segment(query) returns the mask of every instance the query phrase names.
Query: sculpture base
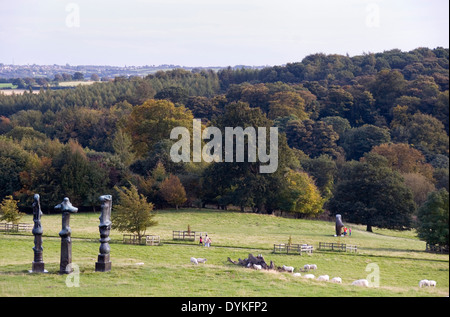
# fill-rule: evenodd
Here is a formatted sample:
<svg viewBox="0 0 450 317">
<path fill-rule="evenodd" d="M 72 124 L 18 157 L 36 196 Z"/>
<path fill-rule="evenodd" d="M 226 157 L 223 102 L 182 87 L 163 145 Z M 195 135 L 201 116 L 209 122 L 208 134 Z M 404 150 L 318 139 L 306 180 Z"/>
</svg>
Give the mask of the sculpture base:
<svg viewBox="0 0 450 317">
<path fill-rule="evenodd" d="M 71 267 L 72 259 L 72 248 L 71 241 L 70 237 L 66 238 L 63 238 L 61 242 L 61 247 L 60 268 L 60 274 L 69 274 L 73 272 L 72 265 Z"/>
<path fill-rule="evenodd" d="M 103 255 L 99 254 L 98 257 L 98 262 L 95 263 L 95 271 L 98 272 L 106 272 L 111 271 L 111 267 L 112 263 L 110 261 L 110 256 L 109 254 Z"/>
<path fill-rule="evenodd" d="M 32 269 L 28 271 L 31 273 L 48 273 L 48 271 L 44 269 L 45 263 L 43 262 L 32 262 Z"/>
</svg>

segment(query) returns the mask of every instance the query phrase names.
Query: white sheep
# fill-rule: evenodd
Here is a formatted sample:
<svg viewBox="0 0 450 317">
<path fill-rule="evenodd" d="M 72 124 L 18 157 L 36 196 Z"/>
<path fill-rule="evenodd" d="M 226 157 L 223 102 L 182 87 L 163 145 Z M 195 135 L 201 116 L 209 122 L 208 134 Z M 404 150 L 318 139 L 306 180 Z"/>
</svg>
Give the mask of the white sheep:
<svg viewBox="0 0 450 317">
<path fill-rule="evenodd" d="M 351 285 L 361 286 L 368 287 L 369 285 L 368 281 L 365 279 L 361 279 L 359 280 L 355 280 L 354 283 L 353 281 Z"/>
<path fill-rule="evenodd" d="M 207 259 L 203 258 L 197 258 L 197 262 L 200 263 L 206 263 Z"/>
<path fill-rule="evenodd" d="M 298 273 L 293 273 L 293 276 L 297 277 L 301 277 L 301 273 L 296 272 Z"/>
<path fill-rule="evenodd" d="M 262 268 L 262 266 L 261 265 L 253 264 L 253 268 L 257 270 L 261 270 Z"/>
<path fill-rule="evenodd" d="M 338 284 L 342 283 L 342 279 L 339 277 L 335 277 L 331 279 L 331 282 L 336 283 L 340 283 Z"/>
<path fill-rule="evenodd" d="M 434 288 L 436 285 L 436 281 L 432 280 L 430 280 L 424 279 L 419 282 L 419 287 L 427 286 L 429 287 L 433 286 Z"/>
<path fill-rule="evenodd" d="M 420 288 L 424 286 L 430 286 L 430 281 L 426 279 L 419 281 L 419 286 Z"/>
<path fill-rule="evenodd" d="M 317 269 L 317 265 L 315 264 L 306 264 L 303 269 L 304 271 L 315 270 Z"/>
<path fill-rule="evenodd" d="M 283 270 L 289 272 L 293 273 L 294 271 L 294 267 L 290 266 L 287 266 L 283 265 L 282 268 Z"/>
<path fill-rule="evenodd" d="M 190 258 L 190 262 L 191 262 L 196 265 L 198 264 L 198 262 L 196 258 L 192 257 Z"/>
<path fill-rule="evenodd" d="M 307 279 L 313 279 L 316 277 L 312 274 L 305 274 L 303 277 Z"/>
<path fill-rule="evenodd" d="M 318 277 L 317 280 L 320 281 L 329 281 L 329 275 L 322 275 Z"/>
</svg>

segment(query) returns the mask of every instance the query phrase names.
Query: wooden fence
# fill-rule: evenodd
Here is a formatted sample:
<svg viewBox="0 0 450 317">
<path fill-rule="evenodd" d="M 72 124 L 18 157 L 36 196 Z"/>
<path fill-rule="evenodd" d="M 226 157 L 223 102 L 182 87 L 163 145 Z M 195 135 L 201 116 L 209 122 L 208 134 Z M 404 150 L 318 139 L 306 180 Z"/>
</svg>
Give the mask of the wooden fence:
<svg viewBox="0 0 450 317">
<path fill-rule="evenodd" d="M 274 244 L 274 253 L 298 254 L 302 255 L 302 253 L 307 253 L 312 254 L 313 250 L 314 249 L 312 245 L 304 244 Z"/>
<path fill-rule="evenodd" d="M 342 243 L 335 243 L 319 242 L 319 250 L 324 250 L 341 251 L 348 252 L 346 251 L 353 252 L 357 252 L 357 246 L 355 245 L 349 245 Z"/>
<path fill-rule="evenodd" d="M 31 232 L 33 228 L 33 224 L 22 223 L 16 224 L 4 223 L 0 223 L 0 231 L 5 232 L 24 232 L 28 231 Z"/>
<path fill-rule="evenodd" d="M 186 240 L 195 241 L 197 237 L 199 237 L 202 235 L 204 235 L 203 232 L 199 232 L 191 231 L 190 232 L 186 231 L 173 231 L 173 240 Z"/>
<path fill-rule="evenodd" d="M 124 234 L 123 237 L 123 243 L 125 244 L 146 245 L 159 245 L 160 243 L 160 238 L 159 236 L 151 235 L 142 236 L 140 240 L 137 235 L 129 234 Z"/>
</svg>

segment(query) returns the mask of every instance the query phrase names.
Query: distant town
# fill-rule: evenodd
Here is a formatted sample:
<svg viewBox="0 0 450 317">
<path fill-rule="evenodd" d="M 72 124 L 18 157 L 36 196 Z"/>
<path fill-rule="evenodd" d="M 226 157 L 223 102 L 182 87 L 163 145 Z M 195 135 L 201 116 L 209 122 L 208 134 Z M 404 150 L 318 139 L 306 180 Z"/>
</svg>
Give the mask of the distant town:
<svg viewBox="0 0 450 317">
<path fill-rule="evenodd" d="M 100 80 L 106 80 L 113 79 L 120 76 L 145 76 L 161 71 L 170 70 L 180 68 L 191 71 L 199 71 L 207 69 L 218 70 L 226 67 L 213 66 L 209 67 L 189 67 L 177 65 L 165 64 L 161 65 L 129 66 L 111 66 L 83 65 L 73 66 L 68 64 L 64 65 L 38 65 L 34 64 L 30 65 L 16 65 L 0 63 L 0 78 L 4 79 L 19 78 L 44 78 L 53 81 L 56 76 L 66 74 L 73 77 L 76 73 L 81 73 L 84 79 L 88 80 L 92 78 Z M 259 69 L 265 66 L 253 66 L 237 65 L 232 67 L 232 69 L 247 68 L 254 68 Z"/>
</svg>

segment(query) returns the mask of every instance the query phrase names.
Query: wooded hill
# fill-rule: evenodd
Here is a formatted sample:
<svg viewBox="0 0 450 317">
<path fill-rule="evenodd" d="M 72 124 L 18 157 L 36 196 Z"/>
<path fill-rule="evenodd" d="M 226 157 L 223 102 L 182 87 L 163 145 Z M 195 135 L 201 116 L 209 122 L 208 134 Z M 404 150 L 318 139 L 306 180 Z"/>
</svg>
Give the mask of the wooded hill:
<svg viewBox="0 0 450 317">
<path fill-rule="evenodd" d="M 448 199 L 449 137 L 449 48 L 420 48 L 407 52 L 395 50 L 353 56 L 316 54 L 308 56 L 300 62 L 260 69 L 233 69 L 188 71 L 180 69 L 159 72 L 145 77 L 116 77 L 114 81 L 97 83 L 65 90 L 48 90 L 20 95 L 0 95 L 0 198 L 13 194 L 22 208 L 30 205 L 31 193 L 40 193 L 43 209 L 48 211 L 66 195 L 76 205 L 92 208 L 98 204 L 98 196 L 107 193 L 115 194 L 115 186 L 127 186 L 131 183 L 160 209 L 173 203 L 160 195 L 161 184 L 172 174 L 179 178 L 185 190 L 186 205 L 214 204 L 225 208 L 229 205 L 263 213 L 278 211 L 291 212 L 303 217 L 342 213 L 348 221 L 395 229 L 405 229 L 416 225 L 413 220 L 432 193 Z M 279 169 L 273 174 L 259 174 L 255 163 L 175 163 L 170 159 L 169 152 L 173 141 L 168 138 L 172 127 L 184 126 L 192 130 L 192 118 L 200 118 L 205 126 L 211 125 L 223 129 L 227 126 L 279 127 Z"/>
</svg>

